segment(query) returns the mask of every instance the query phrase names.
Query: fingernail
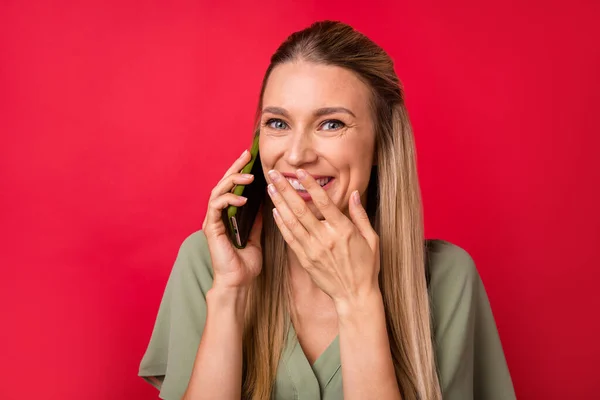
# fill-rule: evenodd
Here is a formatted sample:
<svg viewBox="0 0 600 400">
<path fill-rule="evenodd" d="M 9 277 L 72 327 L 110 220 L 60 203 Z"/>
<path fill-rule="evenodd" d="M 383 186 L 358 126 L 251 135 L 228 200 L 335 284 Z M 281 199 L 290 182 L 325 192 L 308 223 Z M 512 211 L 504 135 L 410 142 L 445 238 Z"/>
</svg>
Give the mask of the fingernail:
<svg viewBox="0 0 600 400">
<path fill-rule="evenodd" d="M 240 200 L 244 203 L 247 202 L 247 198 L 243 196 L 239 196 Z"/>
<path fill-rule="evenodd" d="M 296 172 L 297 176 L 300 180 L 302 180 L 306 178 L 307 174 L 304 170 L 300 169 L 299 168 Z"/>
<path fill-rule="evenodd" d="M 241 155 L 240 158 L 241 158 L 245 157 L 248 152 L 247 148 Z"/>
<path fill-rule="evenodd" d="M 251 174 L 242 174 L 242 177 L 245 179 L 250 179 L 254 176 Z"/>
<path fill-rule="evenodd" d="M 356 205 L 361 205 L 361 201 L 360 196 L 358 190 L 354 191 L 352 197 L 353 195 L 353 200 Z"/>
<path fill-rule="evenodd" d="M 268 188 L 269 193 L 273 195 L 276 194 L 277 191 L 274 185 L 269 183 Z"/>
<path fill-rule="evenodd" d="M 278 172 L 274 170 L 271 170 L 268 172 L 269 176 L 273 182 L 277 182 L 278 181 L 280 176 L 279 176 Z"/>
</svg>

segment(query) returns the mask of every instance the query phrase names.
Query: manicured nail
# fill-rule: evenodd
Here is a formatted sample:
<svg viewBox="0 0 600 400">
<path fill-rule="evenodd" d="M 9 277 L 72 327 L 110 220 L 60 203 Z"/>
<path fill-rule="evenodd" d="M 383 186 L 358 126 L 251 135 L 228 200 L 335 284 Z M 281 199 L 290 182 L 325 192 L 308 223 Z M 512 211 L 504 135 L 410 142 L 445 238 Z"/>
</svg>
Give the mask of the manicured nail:
<svg viewBox="0 0 600 400">
<path fill-rule="evenodd" d="M 240 158 L 244 158 L 248 152 L 247 148 L 241 155 Z"/>
<path fill-rule="evenodd" d="M 279 180 L 280 176 L 278 172 L 274 170 L 271 170 L 268 172 L 269 176 L 273 182 L 277 182 Z"/>
<path fill-rule="evenodd" d="M 254 176 L 251 174 L 242 174 L 242 178 L 246 179 L 250 179 Z"/>
<path fill-rule="evenodd" d="M 280 217 L 278 212 L 276 208 L 273 208 L 272 212 L 275 219 L 279 219 Z"/>
<path fill-rule="evenodd" d="M 304 170 L 300 169 L 299 168 L 296 172 L 297 176 L 300 180 L 304 180 L 307 176 L 307 174 Z"/>
<path fill-rule="evenodd" d="M 361 201 L 360 196 L 358 190 L 354 191 L 352 197 L 353 195 L 353 200 L 356 205 L 361 205 Z"/>
<path fill-rule="evenodd" d="M 273 195 L 277 193 L 277 191 L 274 185 L 273 184 L 269 184 L 268 186 L 268 190 L 271 195 Z"/>
</svg>

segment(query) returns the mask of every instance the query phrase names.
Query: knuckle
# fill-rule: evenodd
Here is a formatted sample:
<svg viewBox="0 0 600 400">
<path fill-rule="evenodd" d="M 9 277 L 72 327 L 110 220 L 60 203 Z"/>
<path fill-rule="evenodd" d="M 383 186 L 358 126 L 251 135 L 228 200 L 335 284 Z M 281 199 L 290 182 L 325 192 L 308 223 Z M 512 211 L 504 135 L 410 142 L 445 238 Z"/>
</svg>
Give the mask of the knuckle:
<svg viewBox="0 0 600 400">
<path fill-rule="evenodd" d="M 317 260 L 318 258 L 318 254 L 317 256 L 318 250 L 313 246 L 309 247 L 311 248 L 305 249 L 305 256 L 309 264 Z"/>
<path fill-rule="evenodd" d="M 225 199 L 229 202 L 231 202 L 236 200 L 240 197 L 239 196 L 233 193 L 228 192 L 228 193 L 225 194 Z"/>
<path fill-rule="evenodd" d="M 358 214 L 358 217 L 363 220 L 369 220 L 369 217 L 365 210 L 360 210 Z"/>
<path fill-rule="evenodd" d="M 305 216 L 307 214 L 308 208 L 304 205 L 300 206 L 296 206 L 293 210 L 293 213 L 297 216 L 301 218 Z"/>
<path fill-rule="evenodd" d="M 220 185 L 216 185 L 211 191 L 211 195 L 210 196 L 211 198 L 215 198 L 219 196 L 220 194 L 220 189 L 219 191 Z"/>
<path fill-rule="evenodd" d="M 282 200 L 281 196 L 274 196 L 270 198 L 273 204 L 277 206 L 278 205 L 280 205 L 284 203 L 283 198 Z"/>
<path fill-rule="evenodd" d="M 281 229 L 279 231 L 281 235 L 287 244 L 293 249 L 296 247 L 296 240 L 292 234 L 286 229 Z"/>
<path fill-rule="evenodd" d="M 293 231 L 294 230 L 299 226 L 299 223 L 297 219 L 293 218 L 291 219 L 287 219 L 285 222 L 286 225 L 289 229 Z"/>
<path fill-rule="evenodd" d="M 354 230 L 346 228 L 347 229 L 342 229 L 342 231 L 340 233 L 340 237 L 344 242 L 348 242 L 352 238 L 354 234 Z"/>
<path fill-rule="evenodd" d="M 313 253 L 312 251 L 308 251 L 307 253 L 306 251 L 306 260 L 308 265 L 312 265 L 317 259 L 317 258 Z"/>
<path fill-rule="evenodd" d="M 284 184 L 279 184 L 275 185 L 276 189 L 282 194 L 288 191 L 289 188 L 288 185 Z"/>
<path fill-rule="evenodd" d="M 220 205 L 219 197 L 215 197 L 209 201 L 209 208 L 212 209 L 216 210 L 219 209 L 219 203 Z"/>
<path fill-rule="evenodd" d="M 331 203 L 330 199 L 326 196 L 323 196 L 313 200 L 318 208 L 325 208 L 329 207 Z"/>
<path fill-rule="evenodd" d="M 323 246 L 317 246 L 314 251 L 313 254 L 314 259 L 312 260 L 315 261 L 322 260 L 326 258 L 327 254 L 333 247 L 330 243 L 327 243 Z"/>
<path fill-rule="evenodd" d="M 288 233 L 287 235 L 287 239 L 286 240 L 288 244 L 291 247 L 296 245 L 296 240 L 294 236 Z"/>
<path fill-rule="evenodd" d="M 321 244 L 320 246 L 316 246 L 318 250 L 321 253 L 325 253 L 327 249 L 328 250 L 332 250 L 335 246 L 337 242 L 330 237 L 328 237 L 321 240 Z"/>
<path fill-rule="evenodd" d="M 310 273 L 314 272 L 314 266 L 310 261 L 309 259 L 303 259 L 301 263 L 303 267 L 306 271 Z"/>
</svg>

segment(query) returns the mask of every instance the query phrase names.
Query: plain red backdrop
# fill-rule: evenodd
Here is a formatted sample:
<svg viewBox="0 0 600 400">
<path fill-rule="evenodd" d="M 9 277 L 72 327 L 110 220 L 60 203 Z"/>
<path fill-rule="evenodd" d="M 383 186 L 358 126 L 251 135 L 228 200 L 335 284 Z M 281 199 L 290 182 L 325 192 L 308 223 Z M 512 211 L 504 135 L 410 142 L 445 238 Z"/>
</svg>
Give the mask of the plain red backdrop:
<svg viewBox="0 0 600 400">
<path fill-rule="evenodd" d="M 451 240 L 473 255 L 488 291 L 519 399 L 588 399 L 597 396 L 599 278 L 596 250 L 600 239 L 598 136 L 600 51 L 599 2 L 484 3 L 479 1 L 371 2 L 228 2 L 121 1 L 4 1 L 0 6 L 0 262 L 2 276 L 0 287 L 0 399 L 156 399 L 156 391 L 136 377 L 138 364 L 149 338 L 161 295 L 180 243 L 201 226 L 210 189 L 236 156 L 249 144 L 260 81 L 272 52 L 288 34 L 322 18 L 341 19 L 369 35 L 391 53 L 405 90 L 416 134 L 428 236 Z"/>
</svg>

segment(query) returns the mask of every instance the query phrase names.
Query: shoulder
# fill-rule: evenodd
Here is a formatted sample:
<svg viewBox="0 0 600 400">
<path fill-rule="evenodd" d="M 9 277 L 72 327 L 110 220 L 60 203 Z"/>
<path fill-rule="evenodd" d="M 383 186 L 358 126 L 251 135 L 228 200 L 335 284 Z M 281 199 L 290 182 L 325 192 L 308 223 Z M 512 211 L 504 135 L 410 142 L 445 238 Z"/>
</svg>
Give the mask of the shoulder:
<svg viewBox="0 0 600 400">
<path fill-rule="evenodd" d="M 482 283 L 474 261 L 470 254 L 462 248 L 449 242 L 435 239 L 426 241 L 427 266 L 429 283 L 428 285 L 431 309 L 436 334 L 442 334 L 449 324 L 457 324 L 456 318 L 462 316 L 462 323 L 468 324 L 480 295 Z"/>
<path fill-rule="evenodd" d="M 435 300 L 442 300 L 447 295 L 456 294 L 464 290 L 466 286 L 471 286 L 480 282 L 480 277 L 473 259 L 469 253 L 464 249 L 447 241 L 436 239 L 426 241 L 426 263 L 428 278 L 430 296 Z"/>
<path fill-rule="evenodd" d="M 483 284 L 472 257 L 467 251 L 451 243 L 441 240 L 431 240 L 426 242 L 429 277 L 429 291 L 437 365 L 444 399 L 461 399 L 472 398 L 490 400 L 515 398 L 514 391 L 490 304 Z"/>
<path fill-rule="evenodd" d="M 203 258 L 205 252 L 208 251 L 208 246 L 206 236 L 202 230 L 199 230 L 192 233 L 185 237 L 180 246 L 179 253 L 184 255 L 188 257 L 198 257 Z"/>
<path fill-rule="evenodd" d="M 193 366 L 194 359 L 206 321 L 207 309 L 205 297 L 212 284 L 212 273 L 211 260 L 205 235 L 201 230 L 188 235 L 182 240 L 164 292 L 149 344 L 140 365 L 139 374 L 160 390 L 160 397 L 172 399 L 183 397 Z"/>
<path fill-rule="evenodd" d="M 202 288 L 204 293 L 212 285 L 213 275 L 211 259 L 205 234 L 200 230 L 192 233 L 185 237 L 180 246 L 175 263 L 172 270 L 171 277 L 174 281 L 187 286 L 192 285 L 198 285 Z"/>
</svg>

